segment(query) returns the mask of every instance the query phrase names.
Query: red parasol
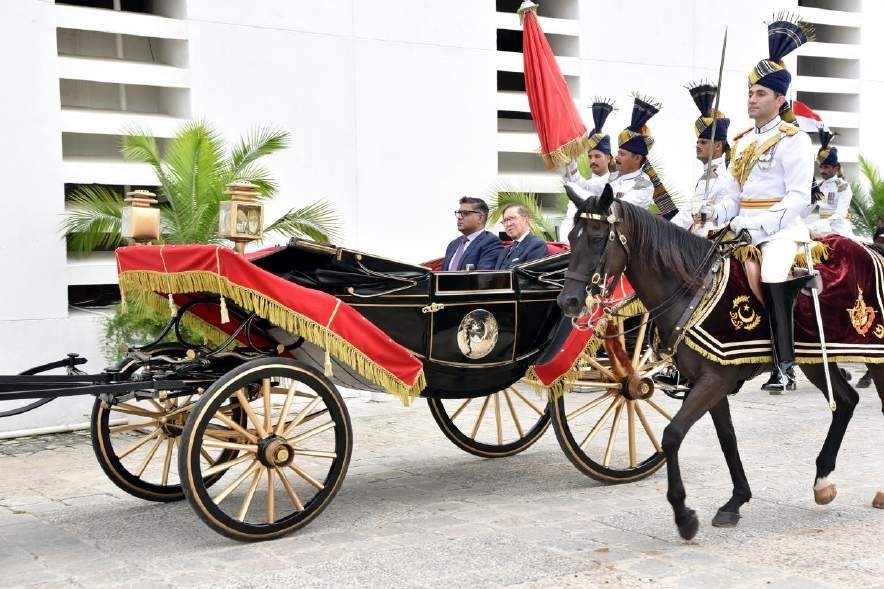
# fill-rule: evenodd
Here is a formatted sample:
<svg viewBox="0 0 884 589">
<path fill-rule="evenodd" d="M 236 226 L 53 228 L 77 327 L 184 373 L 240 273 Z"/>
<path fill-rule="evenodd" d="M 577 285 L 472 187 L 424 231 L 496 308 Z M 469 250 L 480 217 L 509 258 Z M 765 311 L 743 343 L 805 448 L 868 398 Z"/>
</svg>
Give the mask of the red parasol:
<svg viewBox="0 0 884 589">
<path fill-rule="evenodd" d="M 547 168 L 551 169 L 564 165 L 588 149 L 586 128 L 578 114 L 567 85 L 545 36 L 538 23 L 536 13 L 537 3 L 525 0 L 518 11 L 523 23 L 523 47 L 525 83 L 531 112 L 541 144 L 541 156 Z"/>
</svg>

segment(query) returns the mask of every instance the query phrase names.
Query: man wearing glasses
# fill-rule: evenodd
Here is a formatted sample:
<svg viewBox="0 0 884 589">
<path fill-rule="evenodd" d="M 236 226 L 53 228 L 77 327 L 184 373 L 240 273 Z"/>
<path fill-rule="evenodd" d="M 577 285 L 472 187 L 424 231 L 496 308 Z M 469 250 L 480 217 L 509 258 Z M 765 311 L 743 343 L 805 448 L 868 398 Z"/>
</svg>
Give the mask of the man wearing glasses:
<svg viewBox="0 0 884 589">
<path fill-rule="evenodd" d="M 495 269 L 503 247 L 499 238 L 492 233 L 485 230 L 489 209 L 484 200 L 478 198 L 463 196 L 459 202 L 459 208 L 455 212 L 458 229 L 462 235 L 448 244 L 441 270 L 449 271 L 470 270 L 491 270 Z"/>
<path fill-rule="evenodd" d="M 496 269 L 509 269 L 518 264 L 546 256 L 548 252 L 547 243 L 530 232 L 530 223 L 529 212 L 524 206 L 517 204 L 510 204 L 503 211 L 502 221 L 507 235 L 512 241 L 512 245 L 502 253 Z"/>
</svg>

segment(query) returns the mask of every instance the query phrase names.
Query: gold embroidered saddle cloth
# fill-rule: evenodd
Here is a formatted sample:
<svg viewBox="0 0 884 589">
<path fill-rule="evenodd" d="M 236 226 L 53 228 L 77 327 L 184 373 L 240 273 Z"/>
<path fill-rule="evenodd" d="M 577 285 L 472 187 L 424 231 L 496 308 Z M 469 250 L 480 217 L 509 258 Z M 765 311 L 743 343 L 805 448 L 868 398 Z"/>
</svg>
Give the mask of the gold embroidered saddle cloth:
<svg viewBox="0 0 884 589">
<path fill-rule="evenodd" d="M 829 250 L 828 258 L 815 266 L 825 286 L 819 296 L 829 361 L 884 363 L 884 258 L 872 249 L 852 240 L 834 235 L 829 235 L 820 240 Z M 731 257 L 720 269 L 713 286 L 701 302 L 688 324 L 683 343 L 704 356 L 720 364 L 735 364 L 771 361 L 770 332 L 764 307 L 752 292 L 741 262 Z M 801 363 L 818 363 L 822 361 L 820 341 L 812 297 L 802 293 L 798 298 L 795 311 L 796 362 Z"/>
</svg>

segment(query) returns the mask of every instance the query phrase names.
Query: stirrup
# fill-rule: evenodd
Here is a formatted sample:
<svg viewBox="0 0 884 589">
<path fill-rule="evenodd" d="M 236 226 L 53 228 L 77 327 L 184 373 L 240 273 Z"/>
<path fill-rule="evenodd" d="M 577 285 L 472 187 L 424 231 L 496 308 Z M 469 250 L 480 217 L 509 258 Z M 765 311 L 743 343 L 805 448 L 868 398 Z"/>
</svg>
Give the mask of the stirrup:
<svg viewBox="0 0 884 589">
<path fill-rule="evenodd" d="M 760 387 L 762 390 L 766 390 L 775 395 L 781 394 L 785 391 L 793 391 L 797 389 L 794 373 L 794 369 L 790 366 L 784 370 L 779 366 L 775 366 L 771 372 L 770 379 Z"/>
</svg>

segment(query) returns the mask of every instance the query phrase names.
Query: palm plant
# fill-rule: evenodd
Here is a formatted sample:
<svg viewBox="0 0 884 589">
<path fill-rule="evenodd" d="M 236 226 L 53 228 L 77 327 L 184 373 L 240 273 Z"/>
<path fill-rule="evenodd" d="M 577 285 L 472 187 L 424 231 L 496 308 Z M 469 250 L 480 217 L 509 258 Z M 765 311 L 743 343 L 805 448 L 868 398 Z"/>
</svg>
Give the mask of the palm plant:
<svg viewBox="0 0 884 589">
<path fill-rule="evenodd" d="M 277 192 L 277 182 L 259 160 L 288 147 L 290 137 L 287 132 L 268 127 L 256 129 L 245 136 L 226 154 L 223 141 L 217 132 L 204 122 L 194 121 L 185 125 L 169 142 L 161 154 L 155 137 L 133 130 L 123 137 L 121 152 L 125 159 L 150 165 L 158 179 L 161 220 L 161 243 L 221 243 L 218 228 L 219 203 L 227 198 L 223 193 L 226 185 L 235 181 L 249 181 L 258 186 L 264 199 L 273 198 Z M 121 211 L 126 204 L 118 193 L 99 184 L 79 187 L 71 196 L 69 209 L 62 223 L 62 230 L 67 237 L 69 250 L 75 255 L 83 255 L 99 249 L 115 247 L 124 243 L 121 233 Z M 283 233 L 305 236 L 323 243 L 335 239 L 339 230 L 339 221 L 334 209 L 325 201 L 319 201 L 291 210 L 265 227 L 265 233 Z"/>
<path fill-rule="evenodd" d="M 868 159 L 860 154 L 859 159 L 859 169 L 868 184 L 868 190 L 859 182 L 852 182 L 853 197 L 850 204 L 851 220 L 857 233 L 871 237 L 876 227 L 884 225 L 884 182 L 877 167 Z"/>
<path fill-rule="evenodd" d="M 532 234 L 548 241 L 556 240 L 556 227 L 552 221 L 543 214 L 540 201 L 536 194 L 528 192 L 498 189 L 494 189 L 488 192 L 487 197 L 489 208 L 489 223 L 498 223 L 502 217 L 505 208 L 512 204 L 522 205 L 528 212 Z M 567 196 L 562 192 L 557 198 L 554 205 L 555 211 L 564 214 L 567 208 Z"/>
</svg>

